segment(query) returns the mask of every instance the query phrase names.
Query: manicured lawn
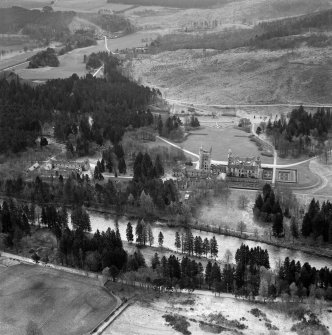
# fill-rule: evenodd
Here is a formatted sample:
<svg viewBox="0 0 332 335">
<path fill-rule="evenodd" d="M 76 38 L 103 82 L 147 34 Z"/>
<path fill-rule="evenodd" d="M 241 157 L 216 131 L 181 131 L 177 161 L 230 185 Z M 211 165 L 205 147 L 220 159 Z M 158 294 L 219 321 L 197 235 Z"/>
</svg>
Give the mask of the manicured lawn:
<svg viewBox="0 0 332 335">
<path fill-rule="evenodd" d="M 100 286 L 96 280 L 86 278 L 38 266 L 20 264 L 5 268 L 0 267 L 0 335 L 26 335 L 26 327 L 29 321 L 34 321 L 42 330 L 43 334 L 75 335 L 88 333 L 104 318 L 109 314 L 116 305 L 116 301 L 114 297 L 107 294 Z"/>
<path fill-rule="evenodd" d="M 212 159 L 215 160 L 227 161 L 228 150 L 231 149 L 234 155 L 237 155 L 243 157 L 251 157 L 261 155 L 255 143 L 250 141 L 249 134 L 241 130 L 236 129 L 231 126 L 223 128 L 214 128 L 206 126 L 202 126 L 201 129 L 192 132 L 182 144 L 183 148 L 198 154 L 201 145 L 208 150 L 212 147 Z M 273 163 L 273 158 L 261 156 L 262 163 Z"/>
</svg>

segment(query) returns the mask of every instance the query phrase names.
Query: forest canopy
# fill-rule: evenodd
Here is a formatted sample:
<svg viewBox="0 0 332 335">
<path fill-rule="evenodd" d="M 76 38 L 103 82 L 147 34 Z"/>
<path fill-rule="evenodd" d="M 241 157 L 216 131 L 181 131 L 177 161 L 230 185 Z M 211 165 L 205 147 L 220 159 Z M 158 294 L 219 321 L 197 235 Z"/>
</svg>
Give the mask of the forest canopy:
<svg viewBox="0 0 332 335">
<path fill-rule="evenodd" d="M 8 81 L 4 79 L 0 80 L 0 131 L 2 135 L 0 142 L 0 153 L 12 151 L 17 152 L 32 146 L 45 122 L 54 124 L 55 137 L 60 140 L 66 141 L 70 135 L 76 135 L 80 125 L 80 132 L 77 139 L 83 147 L 88 147 L 89 143 L 94 141 L 101 145 L 106 138 L 114 143 L 120 142 L 126 128 L 130 125 L 135 128 L 142 126 L 138 112 L 145 109 L 149 103 L 159 95 L 158 91 L 137 84 L 124 77 L 120 72 L 117 59 L 106 53 L 99 54 L 105 65 L 105 79 L 93 78 L 91 74 L 81 78 L 74 74 L 70 78 L 51 80 L 44 85 L 33 87 L 26 84 L 22 84 L 17 80 Z M 88 117 L 93 118 L 93 125 L 88 124 Z"/>
</svg>

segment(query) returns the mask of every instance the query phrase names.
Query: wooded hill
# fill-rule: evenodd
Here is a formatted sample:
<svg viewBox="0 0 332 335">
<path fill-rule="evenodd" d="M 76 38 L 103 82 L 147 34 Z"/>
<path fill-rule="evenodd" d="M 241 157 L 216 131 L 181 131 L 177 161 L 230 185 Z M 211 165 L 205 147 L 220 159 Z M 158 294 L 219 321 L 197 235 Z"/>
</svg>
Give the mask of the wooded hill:
<svg viewBox="0 0 332 335">
<path fill-rule="evenodd" d="M 65 41 L 71 34 L 69 26 L 75 17 L 80 17 L 88 21 L 109 32 L 124 31 L 131 31 L 133 28 L 128 20 L 121 16 L 115 15 L 110 15 L 92 14 L 86 13 L 82 14 L 71 11 L 52 11 L 30 10 L 19 7 L 13 7 L 9 8 L 0 8 L 0 33 L 4 34 L 9 33 L 22 33 L 29 36 L 34 39 L 46 41 L 46 40 L 50 41 L 54 40 L 59 41 Z"/>
<path fill-rule="evenodd" d="M 332 9 L 297 17 L 259 23 L 251 29 L 239 29 L 201 35 L 194 35 L 185 33 L 179 34 L 171 34 L 160 37 L 155 41 L 150 44 L 154 50 L 168 50 L 172 51 L 180 49 L 208 49 L 227 50 L 241 47 L 245 47 L 273 49 L 293 48 L 305 43 L 310 46 L 321 47 L 332 45 L 332 38 L 324 32 L 331 31 L 332 27 Z"/>
</svg>

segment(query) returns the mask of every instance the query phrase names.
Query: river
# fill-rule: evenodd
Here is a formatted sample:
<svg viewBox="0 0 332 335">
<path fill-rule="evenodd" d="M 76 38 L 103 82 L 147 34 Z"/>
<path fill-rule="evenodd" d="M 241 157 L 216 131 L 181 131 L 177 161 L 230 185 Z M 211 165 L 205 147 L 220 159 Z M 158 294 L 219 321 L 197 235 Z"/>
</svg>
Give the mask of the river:
<svg viewBox="0 0 332 335">
<path fill-rule="evenodd" d="M 218 260 L 222 260 L 226 250 L 229 249 L 235 257 L 236 250 L 244 243 L 250 247 L 259 246 L 264 249 L 268 250 L 270 262 L 270 266 L 274 269 L 276 264 L 279 260 L 283 261 L 287 256 L 291 259 L 294 259 L 301 262 L 301 264 L 307 262 L 312 266 L 319 268 L 327 266 L 327 267 L 332 268 L 332 259 L 327 257 L 311 255 L 301 251 L 297 251 L 285 248 L 276 247 L 268 244 L 253 241 L 245 240 L 230 236 L 219 235 L 215 235 L 219 249 Z M 151 226 L 152 227 L 154 238 L 154 246 L 158 246 L 158 235 L 161 230 L 164 237 L 164 242 L 163 246 L 172 250 L 176 250 L 174 243 L 176 231 L 182 232 L 184 230 L 180 228 L 171 228 L 157 222 Z M 92 232 L 94 232 L 98 229 L 100 231 L 105 231 L 109 227 L 114 230 L 115 226 L 115 221 L 114 216 L 100 214 L 93 212 L 89 212 L 91 222 Z M 129 220 L 125 217 L 120 217 L 118 220 L 119 229 L 122 239 L 126 241 L 126 228 Z M 199 235 L 202 239 L 206 238 L 210 239 L 215 234 L 207 232 L 191 229 L 194 236 Z M 133 227 L 133 232 L 134 234 L 137 220 L 130 220 Z"/>
</svg>

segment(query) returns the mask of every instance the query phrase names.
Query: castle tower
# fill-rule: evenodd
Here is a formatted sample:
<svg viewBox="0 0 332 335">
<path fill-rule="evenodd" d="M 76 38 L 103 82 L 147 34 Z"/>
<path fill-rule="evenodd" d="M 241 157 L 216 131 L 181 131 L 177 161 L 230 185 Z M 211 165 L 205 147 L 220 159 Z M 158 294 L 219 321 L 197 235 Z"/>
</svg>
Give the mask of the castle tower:
<svg viewBox="0 0 332 335">
<path fill-rule="evenodd" d="M 204 150 L 202 146 L 201 147 L 199 150 L 199 169 L 202 170 L 209 172 L 211 168 L 211 158 L 212 146 L 210 150 L 211 151 L 208 151 Z"/>
</svg>

